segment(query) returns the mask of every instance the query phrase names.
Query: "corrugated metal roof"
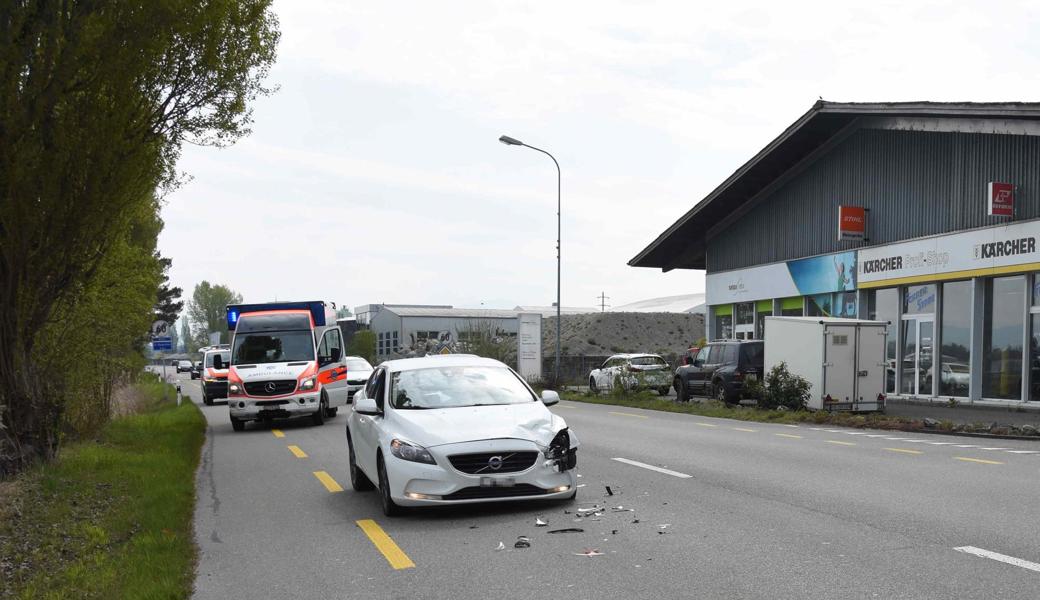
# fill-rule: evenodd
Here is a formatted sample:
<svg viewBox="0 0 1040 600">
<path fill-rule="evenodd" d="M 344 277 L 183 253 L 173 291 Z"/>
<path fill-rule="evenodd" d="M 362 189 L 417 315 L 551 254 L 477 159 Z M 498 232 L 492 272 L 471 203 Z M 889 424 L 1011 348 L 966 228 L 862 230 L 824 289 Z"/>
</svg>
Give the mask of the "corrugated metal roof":
<svg viewBox="0 0 1040 600">
<path fill-rule="evenodd" d="M 945 103 L 933 102 L 839 103 L 820 100 L 782 133 L 667 229 L 627 264 L 631 266 L 660 268 L 666 271 L 676 268 L 705 269 L 706 237 L 709 229 L 741 206 L 827 142 L 854 124 L 861 117 L 895 116 L 936 117 L 955 119 L 992 118 L 1014 120 L 1040 120 L 1040 103 Z"/>
<path fill-rule="evenodd" d="M 514 310 L 444 308 L 433 308 L 397 307 L 385 306 L 382 310 L 404 317 L 438 317 L 461 318 L 516 318 L 518 312 Z"/>
</svg>

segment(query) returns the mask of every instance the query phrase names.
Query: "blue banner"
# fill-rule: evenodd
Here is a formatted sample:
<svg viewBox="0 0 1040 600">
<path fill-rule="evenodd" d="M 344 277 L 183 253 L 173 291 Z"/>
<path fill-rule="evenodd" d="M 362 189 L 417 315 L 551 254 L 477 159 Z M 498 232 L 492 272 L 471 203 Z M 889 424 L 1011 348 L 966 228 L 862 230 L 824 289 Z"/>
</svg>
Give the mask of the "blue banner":
<svg viewBox="0 0 1040 600">
<path fill-rule="evenodd" d="M 813 257 L 788 262 L 787 266 L 792 279 L 800 294 L 809 296 L 817 294 L 847 291 L 854 291 L 856 287 L 856 251 L 850 251 L 844 253 Z"/>
</svg>

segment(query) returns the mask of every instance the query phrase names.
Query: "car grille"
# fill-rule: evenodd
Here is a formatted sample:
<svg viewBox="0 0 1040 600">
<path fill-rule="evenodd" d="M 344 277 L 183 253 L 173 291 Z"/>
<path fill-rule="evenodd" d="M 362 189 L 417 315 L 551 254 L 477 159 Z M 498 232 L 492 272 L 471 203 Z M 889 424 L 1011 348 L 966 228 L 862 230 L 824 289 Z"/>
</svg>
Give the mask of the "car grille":
<svg viewBox="0 0 1040 600">
<path fill-rule="evenodd" d="M 463 500 L 519 497 L 545 495 L 548 491 L 530 484 L 519 484 L 509 487 L 467 487 L 442 497 L 445 500 Z"/>
<path fill-rule="evenodd" d="M 295 391 L 297 383 L 296 380 L 277 380 L 275 381 L 270 381 L 248 382 L 244 384 L 246 393 L 252 396 L 273 396 L 287 394 Z M 274 383 L 274 390 L 268 391 L 267 386 Z"/>
<path fill-rule="evenodd" d="M 289 404 L 289 400 L 274 400 L 258 401 L 254 404 L 261 407 L 274 406 L 278 406 L 282 405 Z"/>
<path fill-rule="evenodd" d="M 507 452 L 463 454 L 449 456 L 449 460 L 456 470 L 469 474 L 492 474 L 517 472 L 525 470 L 533 466 L 539 454 L 535 451 L 524 451 L 522 452 Z M 488 464 L 493 457 L 499 457 L 502 465 L 497 469 L 492 469 Z"/>
</svg>

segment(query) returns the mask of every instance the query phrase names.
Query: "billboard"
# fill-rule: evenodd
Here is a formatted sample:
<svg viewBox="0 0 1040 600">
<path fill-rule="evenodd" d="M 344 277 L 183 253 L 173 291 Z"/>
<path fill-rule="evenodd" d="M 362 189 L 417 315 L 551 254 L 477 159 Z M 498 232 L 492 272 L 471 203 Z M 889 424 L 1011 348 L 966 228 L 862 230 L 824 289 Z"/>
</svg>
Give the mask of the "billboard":
<svg viewBox="0 0 1040 600">
<path fill-rule="evenodd" d="M 842 205 L 838 207 L 838 240 L 864 240 L 866 236 L 866 208 L 858 206 L 846 206 Z"/>
<path fill-rule="evenodd" d="M 542 379 L 542 314 L 532 312 L 532 313 L 518 313 L 517 354 L 517 370 L 522 377 L 529 382 L 533 382 Z"/>
<path fill-rule="evenodd" d="M 819 256 L 787 262 L 787 266 L 793 281 L 800 295 L 810 295 L 829 292 L 852 291 L 856 290 L 856 251 L 851 251 L 843 253 Z"/>
<path fill-rule="evenodd" d="M 1014 217 L 1014 185 L 1006 182 L 989 182 L 988 185 L 987 215 L 992 216 Z"/>
<path fill-rule="evenodd" d="M 791 261 L 775 263 L 719 273 L 709 273 L 706 278 L 706 302 L 711 305 L 826 293 L 852 291 L 856 290 L 857 278 L 856 270 L 857 258 L 856 250 L 825 255 Z"/>
</svg>

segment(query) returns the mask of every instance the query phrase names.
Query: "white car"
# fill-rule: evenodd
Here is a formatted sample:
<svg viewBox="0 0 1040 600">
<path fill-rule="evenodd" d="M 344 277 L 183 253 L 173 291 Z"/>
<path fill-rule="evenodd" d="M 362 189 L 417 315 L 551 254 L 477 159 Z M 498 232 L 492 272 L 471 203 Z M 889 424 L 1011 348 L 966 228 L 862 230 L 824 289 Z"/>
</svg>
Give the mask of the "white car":
<svg viewBox="0 0 1040 600">
<path fill-rule="evenodd" d="M 649 389 L 655 390 L 662 396 L 667 395 L 672 384 L 672 374 L 669 365 L 661 356 L 654 354 L 618 354 L 608 358 L 600 368 L 591 370 L 589 377 L 589 388 L 592 393 L 612 390 L 617 382 L 621 382 L 626 390 Z"/>
<path fill-rule="evenodd" d="M 356 394 L 346 430 L 351 482 L 357 492 L 379 488 L 384 513 L 389 517 L 399 513 L 402 506 L 442 505 L 525 499 L 574 499 L 577 489 L 575 469 L 578 441 L 563 419 L 546 409 L 560 400 L 556 392 L 544 391 L 541 398 L 511 369 L 499 361 L 468 355 L 444 355 L 387 361 L 378 366 L 364 388 Z"/>
<path fill-rule="evenodd" d="M 374 369 L 371 365 L 365 358 L 357 356 L 346 356 L 345 360 L 347 388 L 348 396 L 347 403 L 351 403 L 357 392 L 363 389 Z"/>
</svg>

